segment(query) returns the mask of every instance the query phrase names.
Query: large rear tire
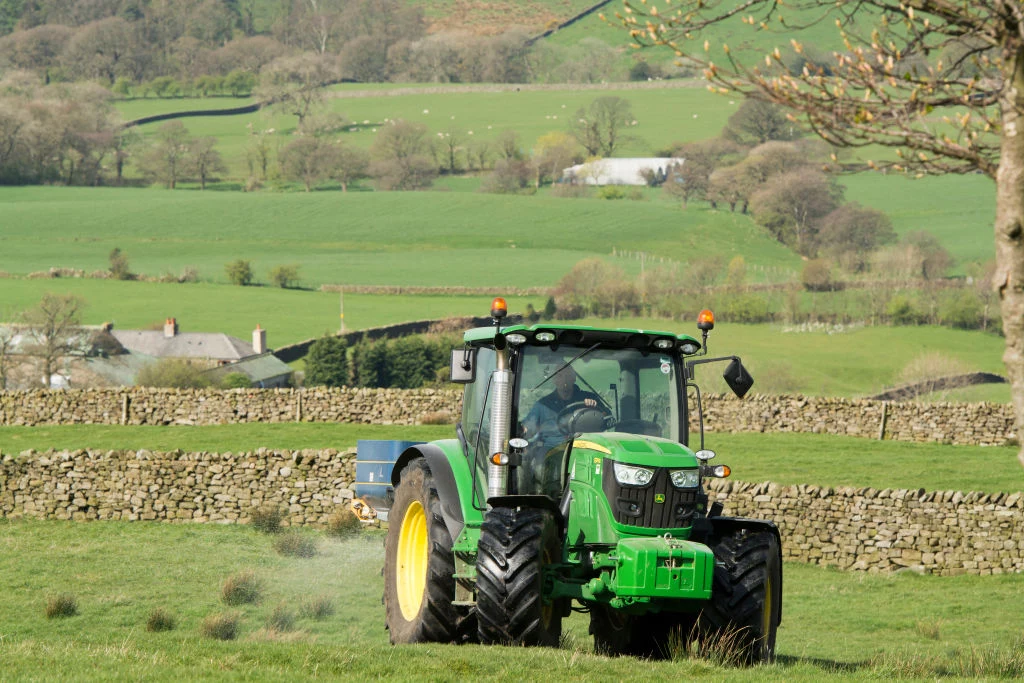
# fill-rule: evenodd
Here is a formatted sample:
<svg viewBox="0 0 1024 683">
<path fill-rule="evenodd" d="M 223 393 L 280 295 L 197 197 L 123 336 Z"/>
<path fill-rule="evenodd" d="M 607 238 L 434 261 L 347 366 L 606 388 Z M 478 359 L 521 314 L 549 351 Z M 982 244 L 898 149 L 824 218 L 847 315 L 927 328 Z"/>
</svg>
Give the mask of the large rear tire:
<svg viewBox="0 0 1024 683">
<path fill-rule="evenodd" d="M 696 615 L 664 612 L 644 615 L 629 615 L 602 605 L 593 605 L 590 612 L 590 633 L 594 638 L 594 653 L 610 656 L 631 656 L 654 659 L 667 659 L 672 658 L 673 636 L 677 637 L 680 646 L 684 647 L 693 627 Z"/>
<path fill-rule="evenodd" d="M 782 568 L 777 538 L 770 532 L 739 531 L 720 538 L 712 546 L 716 561 L 710 604 L 702 611 L 698 624 L 699 637 L 705 646 L 731 648 L 738 662 L 746 664 L 771 663 L 775 656 L 776 635 L 781 613 Z"/>
<path fill-rule="evenodd" d="M 400 482 L 395 491 L 395 501 L 389 512 L 388 534 L 385 543 L 385 587 L 384 600 L 387 626 L 392 644 L 427 642 L 451 642 L 457 638 L 459 616 L 452 603 L 455 590 L 455 571 L 451 537 L 443 521 L 439 497 L 430 472 L 423 459 L 412 461 L 402 472 Z"/>
<path fill-rule="evenodd" d="M 480 643 L 493 644 L 557 647 L 560 641 L 563 606 L 560 601 L 545 601 L 543 595 L 543 567 L 561 560 L 561 550 L 555 522 L 550 512 L 536 509 L 519 509 L 496 507 L 487 513 L 481 530 L 477 558 L 477 616 Z"/>
</svg>

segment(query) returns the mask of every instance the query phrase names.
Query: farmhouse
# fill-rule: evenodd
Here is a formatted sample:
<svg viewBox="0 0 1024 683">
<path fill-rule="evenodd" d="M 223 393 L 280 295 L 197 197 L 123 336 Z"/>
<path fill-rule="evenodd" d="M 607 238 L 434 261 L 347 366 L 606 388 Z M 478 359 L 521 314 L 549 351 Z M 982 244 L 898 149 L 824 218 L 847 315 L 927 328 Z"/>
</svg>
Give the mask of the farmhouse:
<svg viewBox="0 0 1024 683">
<path fill-rule="evenodd" d="M 654 177 L 664 180 L 670 168 L 683 165 L 684 159 L 666 157 L 654 158 L 616 158 L 598 159 L 564 169 L 561 182 L 573 184 L 602 185 L 636 185 L 641 186 L 649 184 L 648 177 Z"/>
</svg>

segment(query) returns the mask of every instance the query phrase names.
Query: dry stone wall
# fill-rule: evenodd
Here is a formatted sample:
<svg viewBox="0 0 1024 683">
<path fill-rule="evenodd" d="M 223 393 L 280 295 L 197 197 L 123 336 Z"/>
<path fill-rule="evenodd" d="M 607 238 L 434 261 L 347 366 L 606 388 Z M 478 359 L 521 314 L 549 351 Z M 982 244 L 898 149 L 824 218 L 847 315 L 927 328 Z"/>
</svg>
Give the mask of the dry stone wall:
<svg viewBox="0 0 1024 683">
<path fill-rule="evenodd" d="M 449 388 L 416 390 L 345 388 L 194 390 L 131 388 L 0 392 L 0 425 L 82 424 L 144 424 L 151 425 L 305 421 L 392 424 L 415 424 L 447 413 L 454 420 L 461 412 L 461 392 Z M 704 403 L 705 424 L 708 431 L 739 432 L 784 432 L 837 434 L 913 442 L 935 442 L 965 445 L 1005 445 L 1017 443 L 1011 405 L 985 404 L 887 402 L 858 399 L 769 395 L 752 395 L 740 401 L 730 396 L 706 395 Z"/>
<path fill-rule="evenodd" d="M 248 523 L 253 510 L 272 505 L 285 512 L 288 525 L 324 526 L 331 514 L 351 500 L 355 474 L 354 453 L 329 450 L 260 450 L 235 454 L 132 451 L 29 452 L 0 458 L 0 517 L 85 520 L 147 520 L 169 522 Z M 886 572 L 906 569 L 935 574 L 992 574 L 1024 571 L 1024 494 L 994 494 L 785 486 L 714 480 L 709 483 L 711 496 L 724 502 L 726 514 L 775 520 L 781 529 L 785 559 L 870 572 Z"/>
<path fill-rule="evenodd" d="M 782 486 L 768 482 L 757 484 L 716 480 L 710 483 L 711 498 L 723 501 L 726 515 L 775 520 L 782 534 L 784 559 L 870 572 L 909 570 L 946 575 L 1024 573 L 1024 493 L 1011 494 L 893 489 L 826 488 L 806 485 Z"/>
</svg>

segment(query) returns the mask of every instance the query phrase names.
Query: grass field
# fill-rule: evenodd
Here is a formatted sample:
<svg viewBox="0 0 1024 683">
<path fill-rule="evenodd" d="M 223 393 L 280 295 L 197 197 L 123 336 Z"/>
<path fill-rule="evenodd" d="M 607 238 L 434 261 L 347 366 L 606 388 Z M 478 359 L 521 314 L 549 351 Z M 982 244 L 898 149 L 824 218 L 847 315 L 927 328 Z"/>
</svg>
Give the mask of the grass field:
<svg viewBox="0 0 1024 683">
<path fill-rule="evenodd" d="M 779 663 L 750 670 L 724 669 L 703 661 L 644 662 L 629 658 L 613 659 L 592 655 L 585 615 L 575 615 L 566 622 L 565 645 L 555 651 L 432 645 L 389 647 L 381 608 L 383 550 L 379 533 L 341 541 L 320 538 L 319 554 L 310 560 L 276 556 L 269 537 L 239 526 L 120 523 L 0 522 L 0 571 L 6 588 L 0 592 L 0 647 L 5 679 L 139 680 L 223 679 L 292 680 L 298 678 L 418 680 L 627 680 L 691 677 L 752 681 L 771 680 L 871 679 L 910 676 L 1020 676 L 1024 667 L 1019 656 L 1024 626 L 1017 599 L 1024 586 L 1022 575 L 975 577 L 868 576 L 794 564 L 785 565 L 784 615 L 778 638 Z M 239 607 L 240 631 L 237 641 L 215 641 L 200 636 L 199 625 L 206 616 L 228 610 L 219 599 L 221 583 L 230 575 L 250 568 L 265 585 L 260 603 Z M 265 624 L 275 607 L 296 613 L 302 602 L 320 595 L 331 600 L 337 612 L 323 619 L 299 618 L 291 631 L 268 630 Z M 43 614 L 48 598 L 66 592 L 76 596 L 79 615 L 49 620 Z M 145 631 L 146 619 L 158 607 L 176 616 L 176 629 L 158 634 Z"/>
<path fill-rule="evenodd" d="M 738 252 L 746 255 L 748 264 L 798 269 L 799 258 L 742 215 L 704 210 L 684 212 L 667 203 L 489 195 L 473 193 L 260 193 L 172 192 L 157 190 L 29 187 L 0 189 L 0 210 L 5 215 L 0 241 L 0 270 L 21 274 L 56 266 L 106 270 L 110 249 L 121 247 L 137 272 L 156 275 L 195 266 L 201 278 L 225 282 L 224 264 L 239 258 L 253 261 L 258 280 L 274 265 L 298 263 L 304 286 L 328 283 L 405 285 L 532 286 L 553 284 L 579 260 L 609 253 L 621 244 L 681 262 L 717 255 L 726 261 Z"/>
<path fill-rule="evenodd" d="M 1024 474 L 1016 460 L 1016 448 L 991 448 L 922 444 L 806 434 L 733 434 L 708 432 L 705 445 L 718 453 L 716 461 L 731 465 L 735 479 L 752 482 L 771 481 L 785 485 L 812 484 L 822 486 L 842 486 L 999 492 L 1024 491 Z M 239 452 L 262 447 L 280 449 L 321 448 L 354 448 L 359 439 L 402 439 L 427 441 L 454 436 L 452 426 L 420 426 L 281 423 L 190 427 L 71 425 L 27 427 L 0 427 L 0 453 L 16 454 L 29 450 L 66 449 L 129 450 Z"/>
</svg>

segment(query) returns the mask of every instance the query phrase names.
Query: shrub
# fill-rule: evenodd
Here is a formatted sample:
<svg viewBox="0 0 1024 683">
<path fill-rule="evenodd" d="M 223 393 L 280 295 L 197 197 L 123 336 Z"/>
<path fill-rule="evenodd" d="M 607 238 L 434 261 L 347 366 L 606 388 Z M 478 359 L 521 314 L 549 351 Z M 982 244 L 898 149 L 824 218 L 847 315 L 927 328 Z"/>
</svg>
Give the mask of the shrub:
<svg viewBox="0 0 1024 683">
<path fill-rule="evenodd" d="M 960 329 L 976 329 L 980 327 L 983 314 L 983 304 L 972 291 L 962 291 L 946 300 L 940 309 L 940 318 L 944 323 Z"/>
<path fill-rule="evenodd" d="M 131 271 L 127 256 L 121 249 L 116 247 L 109 253 L 109 271 L 112 277 L 118 280 L 131 280 L 135 278 L 134 274 Z"/>
<path fill-rule="evenodd" d="M 551 189 L 551 195 L 560 198 L 587 198 L 591 196 L 591 190 L 590 186 L 584 184 L 564 183 L 554 183 Z"/>
<path fill-rule="evenodd" d="M 278 507 L 270 505 L 266 505 L 251 512 L 251 526 L 262 533 L 275 534 L 281 532 L 281 524 L 283 516 L 281 511 Z"/>
<path fill-rule="evenodd" d="M 64 593 L 52 597 L 48 600 L 45 611 L 46 617 L 50 619 L 70 617 L 78 614 L 78 606 L 76 597 L 70 594 Z"/>
<path fill-rule="evenodd" d="M 212 381 L 203 368 L 185 360 L 166 358 L 144 367 L 136 375 L 135 383 L 140 386 L 182 388 L 203 388 L 211 385 Z"/>
<path fill-rule="evenodd" d="M 295 613 L 282 603 L 277 605 L 271 613 L 266 622 L 266 628 L 281 632 L 285 632 L 293 630 L 295 626 L 296 617 Z"/>
<path fill-rule="evenodd" d="M 806 263 L 801 274 L 801 282 L 808 291 L 831 291 L 835 288 L 832 278 L 831 267 L 828 261 L 824 259 L 814 259 Z"/>
<path fill-rule="evenodd" d="M 291 288 L 297 286 L 299 279 L 299 264 L 277 265 L 269 272 L 269 279 L 273 285 L 282 288 Z"/>
<path fill-rule="evenodd" d="M 334 614 L 335 607 L 330 597 L 325 595 L 310 597 L 300 605 L 299 613 L 301 617 L 321 620 Z"/>
<path fill-rule="evenodd" d="M 252 264 L 249 260 L 238 259 L 225 265 L 225 269 L 228 279 L 233 284 L 241 286 L 247 286 L 251 284 L 253 280 Z"/>
<path fill-rule="evenodd" d="M 252 381 L 248 376 L 243 373 L 237 372 L 233 372 L 225 375 L 222 379 L 220 383 L 221 388 L 226 389 L 239 389 L 250 388 L 252 385 Z"/>
<path fill-rule="evenodd" d="M 420 417 L 419 423 L 425 425 L 446 425 L 453 424 L 453 419 L 451 413 L 446 410 L 439 410 L 441 411 L 436 411 L 425 413 Z M 450 370 L 450 368 L 443 368 L 446 370 Z"/>
<path fill-rule="evenodd" d="M 917 322 L 919 316 L 909 298 L 899 294 L 891 299 L 886 309 L 886 314 L 894 324 L 901 325 L 913 324 Z"/>
<path fill-rule="evenodd" d="M 240 615 L 236 612 L 227 612 L 225 613 L 211 614 L 204 619 L 201 626 L 201 631 L 202 635 L 208 638 L 220 640 L 233 640 L 237 637 L 240 620 Z"/>
<path fill-rule="evenodd" d="M 628 191 L 626 196 L 628 200 L 635 201 L 642 201 L 646 199 L 646 197 L 642 189 L 635 187 Z"/>
<path fill-rule="evenodd" d="M 157 608 L 150 612 L 146 625 L 146 630 L 150 632 L 160 632 L 173 630 L 176 625 L 176 618 L 169 612 L 162 608 Z"/>
<path fill-rule="evenodd" d="M 331 515 L 328 521 L 328 533 L 334 537 L 343 538 L 359 533 L 362 529 L 362 523 L 354 512 L 347 508 L 340 508 Z"/>
<path fill-rule="evenodd" d="M 318 544 L 316 539 L 297 530 L 291 530 L 276 537 L 273 543 L 273 547 L 278 554 L 288 557 L 293 557 L 310 558 L 316 556 L 318 549 Z"/>
<path fill-rule="evenodd" d="M 608 185 L 600 188 L 597 194 L 598 198 L 608 200 L 620 200 L 626 198 L 626 192 L 622 187 L 615 185 Z"/>
<path fill-rule="evenodd" d="M 228 577 L 222 585 L 221 595 L 223 602 L 229 605 L 254 604 L 260 600 L 263 590 L 263 584 L 252 570 L 244 570 Z"/>
</svg>

